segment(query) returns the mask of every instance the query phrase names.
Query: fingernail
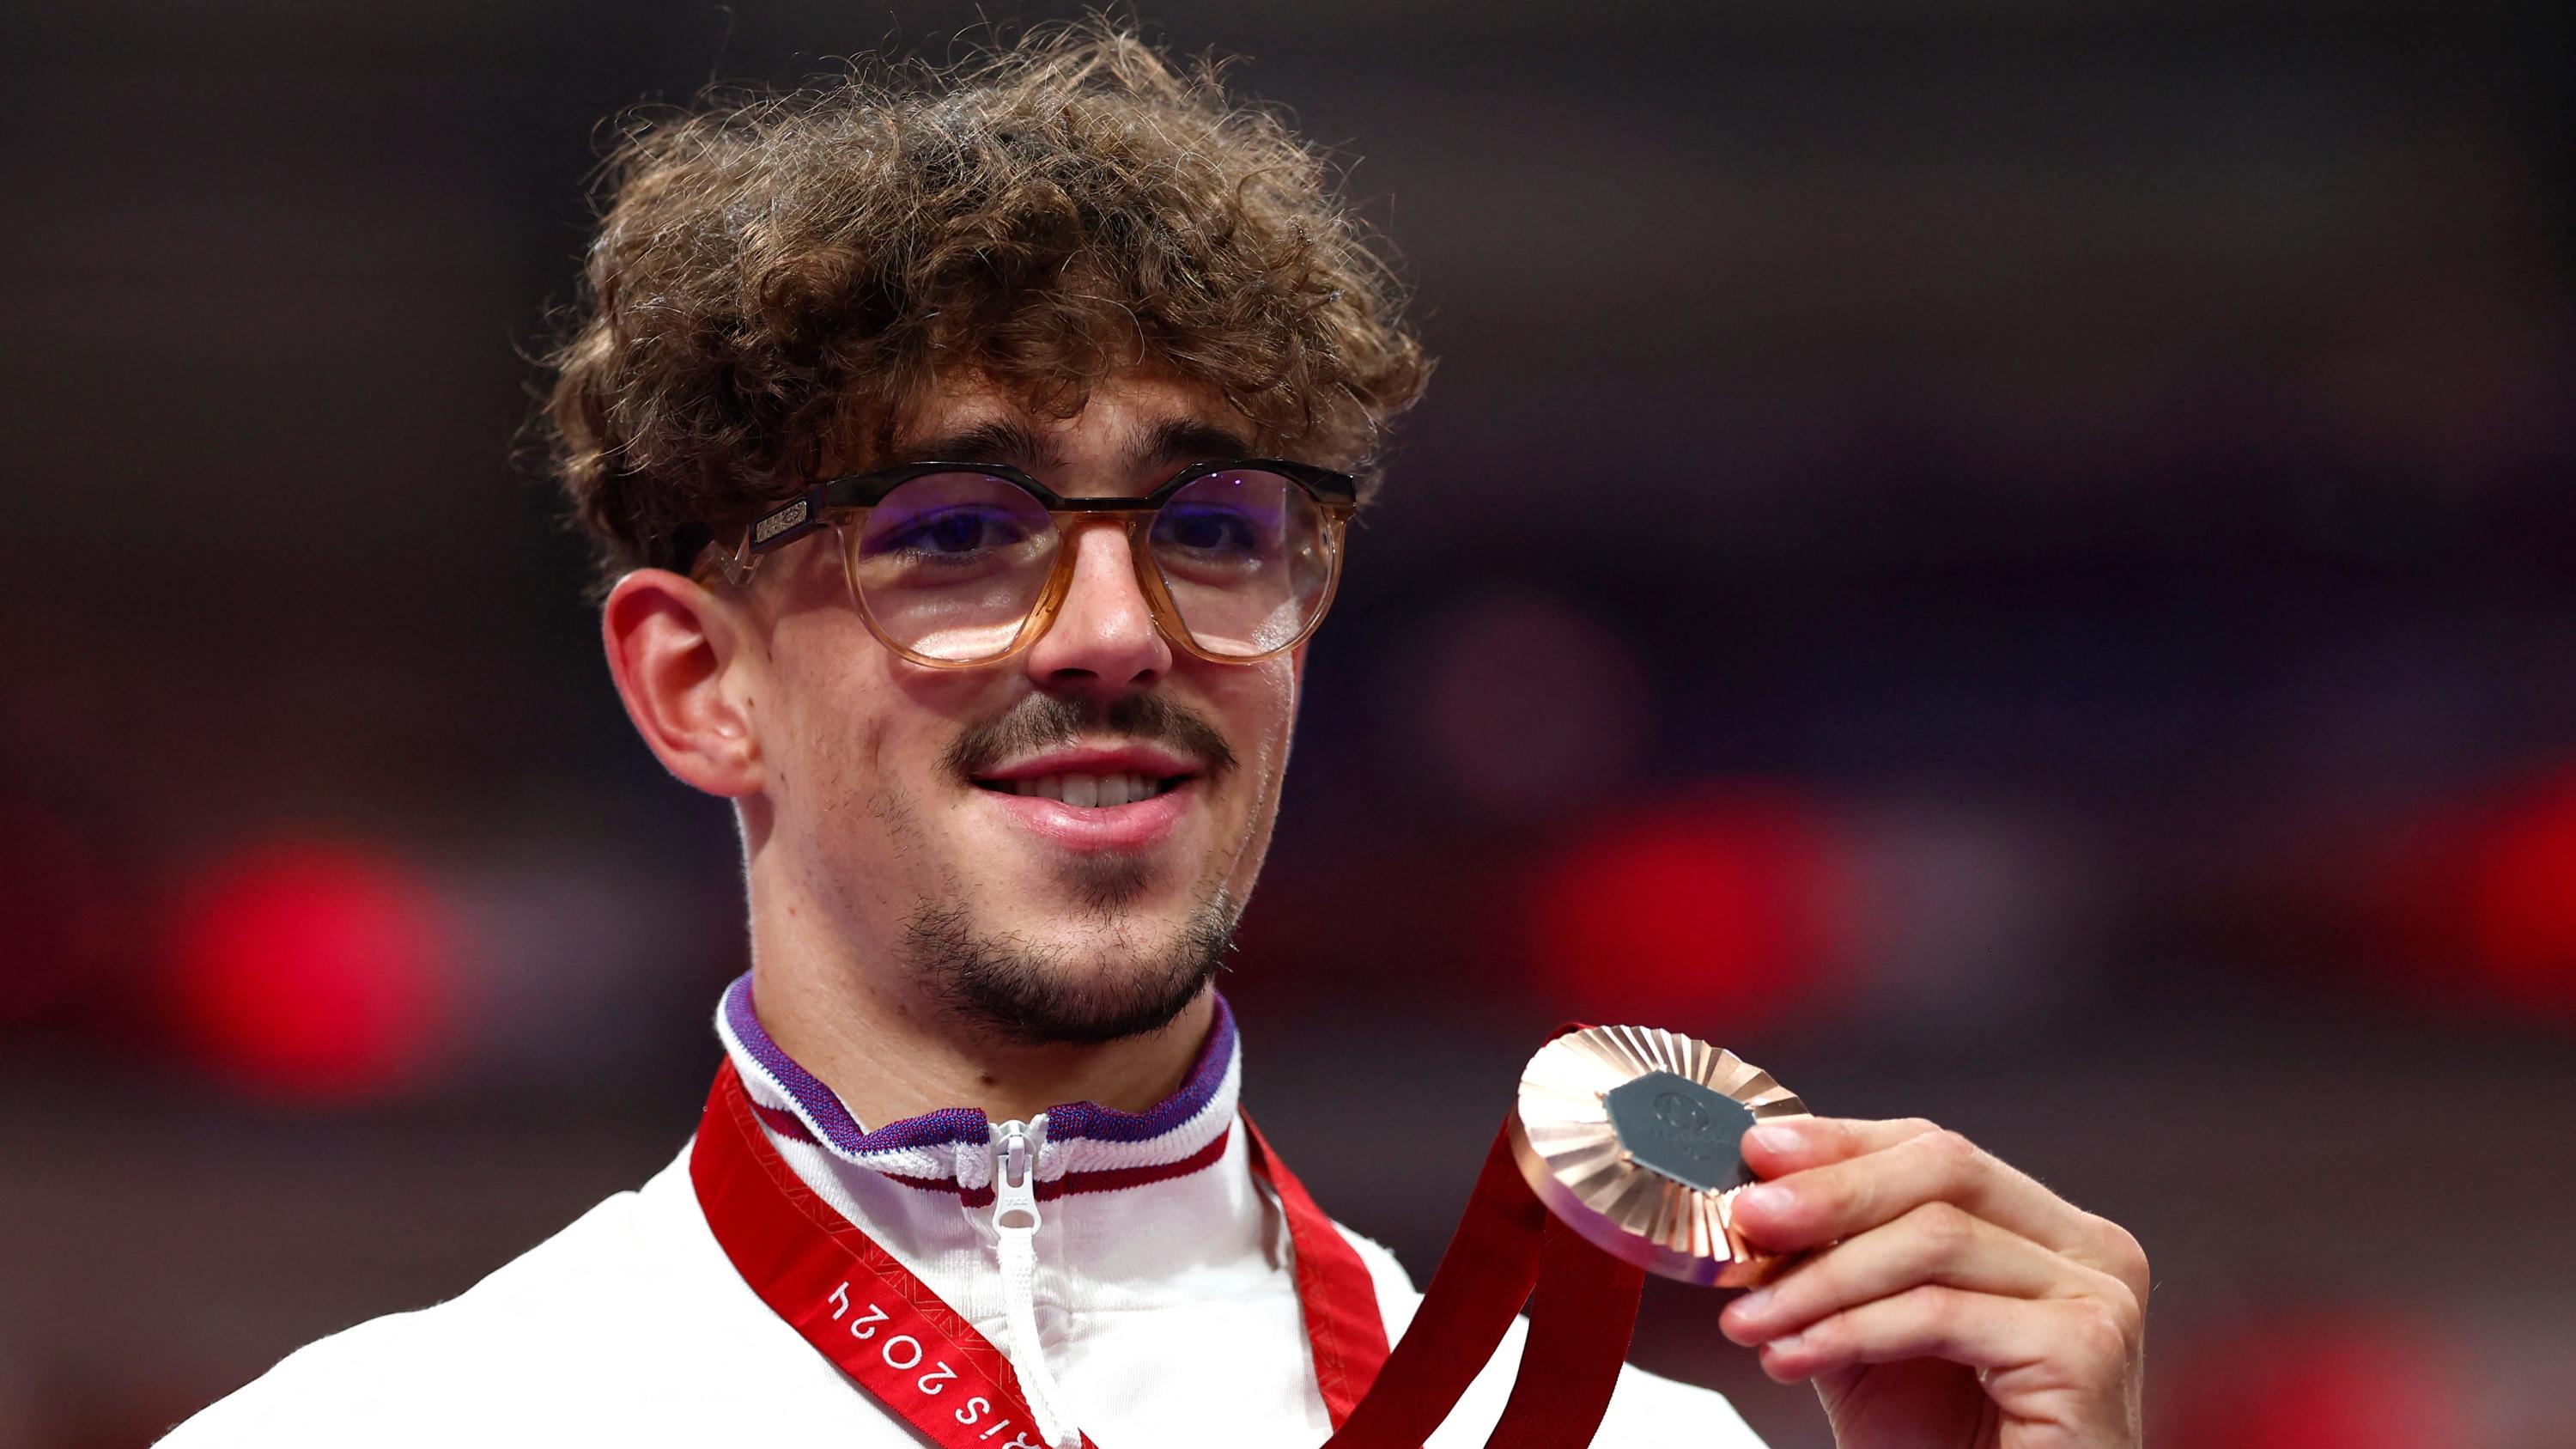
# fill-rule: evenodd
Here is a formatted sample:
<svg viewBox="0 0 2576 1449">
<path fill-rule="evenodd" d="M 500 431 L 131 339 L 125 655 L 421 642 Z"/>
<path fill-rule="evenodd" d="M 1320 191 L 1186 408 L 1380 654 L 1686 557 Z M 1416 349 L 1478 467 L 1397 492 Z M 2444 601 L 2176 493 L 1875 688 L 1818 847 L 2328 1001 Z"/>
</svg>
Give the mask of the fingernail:
<svg viewBox="0 0 2576 1449">
<path fill-rule="evenodd" d="M 1803 1134 L 1796 1128 L 1783 1123 L 1755 1126 L 1746 1133 L 1747 1140 L 1767 1151 L 1778 1153 L 1794 1153 L 1803 1143 Z"/>
<path fill-rule="evenodd" d="M 1785 1353 L 1793 1352 L 1803 1346 L 1803 1334 L 1793 1333 L 1767 1341 L 1766 1346 L 1776 1352 Z"/>
<path fill-rule="evenodd" d="M 1759 1288 L 1743 1294 L 1737 1301 L 1735 1306 L 1738 1316 L 1746 1318 L 1758 1318 L 1773 1300 L 1772 1290 L 1768 1288 Z"/>
<path fill-rule="evenodd" d="M 1750 1208 L 1761 1214 L 1770 1215 L 1786 1211 L 1791 1205 L 1793 1197 L 1789 1189 L 1775 1184 L 1764 1183 L 1750 1186 L 1741 1190 L 1736 1199 L 1737 1209 Z"/>
</svg>

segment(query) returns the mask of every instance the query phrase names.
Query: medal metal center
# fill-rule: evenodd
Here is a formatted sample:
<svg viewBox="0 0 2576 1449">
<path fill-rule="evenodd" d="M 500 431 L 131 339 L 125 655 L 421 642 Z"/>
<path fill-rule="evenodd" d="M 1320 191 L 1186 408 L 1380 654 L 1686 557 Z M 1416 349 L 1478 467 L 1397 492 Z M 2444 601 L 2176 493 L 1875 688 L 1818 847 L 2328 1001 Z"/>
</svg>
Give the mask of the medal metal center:
<svg viewBox="0 0 2576 1449">
<path fill-rule="evenodd" d="M 1741 1138 L 1756 1120 L 1749 1108 L 1707 1087 L 1668 1071 L 1654 1071 L 1604 1094 L 1604 1106 L 1623 1147 L 1637 1164 L 1698 1191 L 1727 1191 L 1755 1180 L 1740 1156 Z"/>
</svg>

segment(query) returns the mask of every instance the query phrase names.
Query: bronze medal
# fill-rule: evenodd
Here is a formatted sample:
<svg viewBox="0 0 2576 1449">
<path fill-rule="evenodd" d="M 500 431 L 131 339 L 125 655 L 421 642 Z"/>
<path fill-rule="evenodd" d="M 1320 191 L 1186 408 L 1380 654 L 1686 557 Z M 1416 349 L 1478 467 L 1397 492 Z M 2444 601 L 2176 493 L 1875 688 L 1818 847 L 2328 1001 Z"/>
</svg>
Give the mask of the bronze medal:
<svg viewBox="0 0 2576 1449">
<path fill-rule="evenodd" d="M 1522 1076 L 1508 1134 L 1514 1156 L 1535 1194 L 1550 1211 L 1603 1251 L 1662 1276 L 1701 1285 L 1739 1287 L 1762 1283 L 1784 1260 L 1749 1248 L 1732 1223 L 1735 1193 L 1756 1179 L 1740 1158 L 1741 1135 L 1757 1122 L 1809 1115 L 1801 1099 L 1732 1053 L 1679 1033 L 1644 1027 L 1592 1027 L 1558 1036 L 1531 1058 Z"/>
</svg>

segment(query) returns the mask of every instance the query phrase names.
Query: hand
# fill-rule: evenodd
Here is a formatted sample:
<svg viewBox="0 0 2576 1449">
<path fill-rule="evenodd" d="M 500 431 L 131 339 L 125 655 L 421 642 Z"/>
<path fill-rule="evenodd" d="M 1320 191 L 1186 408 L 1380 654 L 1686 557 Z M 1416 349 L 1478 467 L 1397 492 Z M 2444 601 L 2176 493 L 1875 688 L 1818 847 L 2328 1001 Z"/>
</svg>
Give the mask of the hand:
<svg viewBox="0 0 2576 1449">
<path fill-rule="evenodd" d="M 1746 1134 L 1744 1160 L 1766 1180 L 1735 1198 L 1736 1223 L 1747 1238 L 1769 1252 L 1815 1250 L 1766 1287 L 1735 1298 L 1720 1315 L 1727 1337 L 1759 1348 L 1765 1372 L 1778 1381 L 1814 1380 L 1842 1449 L 2134 1449 L 2141 1441 L 2140 1396 L 2149 1265 L 2134 1237 L 2113 1223 L 2082 1211 L 1957 1135 L 1926 1122 L 1813 1118 L 1764 1125 Z"/>
</svg>

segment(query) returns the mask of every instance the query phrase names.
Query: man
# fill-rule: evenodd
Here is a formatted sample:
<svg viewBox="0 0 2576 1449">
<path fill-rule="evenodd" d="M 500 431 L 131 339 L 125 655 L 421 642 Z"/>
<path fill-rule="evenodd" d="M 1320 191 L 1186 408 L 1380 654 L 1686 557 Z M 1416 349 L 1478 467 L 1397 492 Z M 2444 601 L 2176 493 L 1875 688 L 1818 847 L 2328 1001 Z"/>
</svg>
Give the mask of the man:
<svg viewBox="0 0 2576 1449">
<path fill-rule="evenodd" d="M 680 781 L 735 802 L 744 845 L 753 965 L 716 1013 L 729 1061 L 691 1151 L 447 1305 L 375 1321 L 314 1345 L 180 1429 L 174 1445 L 686 1443 L 1316 1445 L 1342 1420 L 1417 1299 L 1388 1253 L 1329 1224 L 1237 1115 L 1237 1029 L 1211 982 L 1271 839 L 1307 643 L 1327 606 L 1381 427 L 1418 395 L 1428 368 L 1383 275 L 1298 141 L 1125 36 L 1037 39 L 963 74 L 861 84 L 662 123 L 626 142 L 551 406 L 566 487 L 607 563 L 602 632 L 613 680 L 643 741 Z M 2135 1445 L 2146 1264 L 2128 1236 L 1928 1123 L 1823 1121 L 1755 1134 L 1742 1226 L 1774 1250 L 1820 1249 L 1769 1289 L 1724 1302 L 1721 1324 L 1778 1378 L 1815 1380 L 1842 1445 Z M 1720 1397 L 1628 1371 L 1598 1442 L 1743 1447 L 1756 1442 Z M 1516 1333 L 1433 1443 L 1481 1443 L 1509 1388 Z"/>
</svg>

